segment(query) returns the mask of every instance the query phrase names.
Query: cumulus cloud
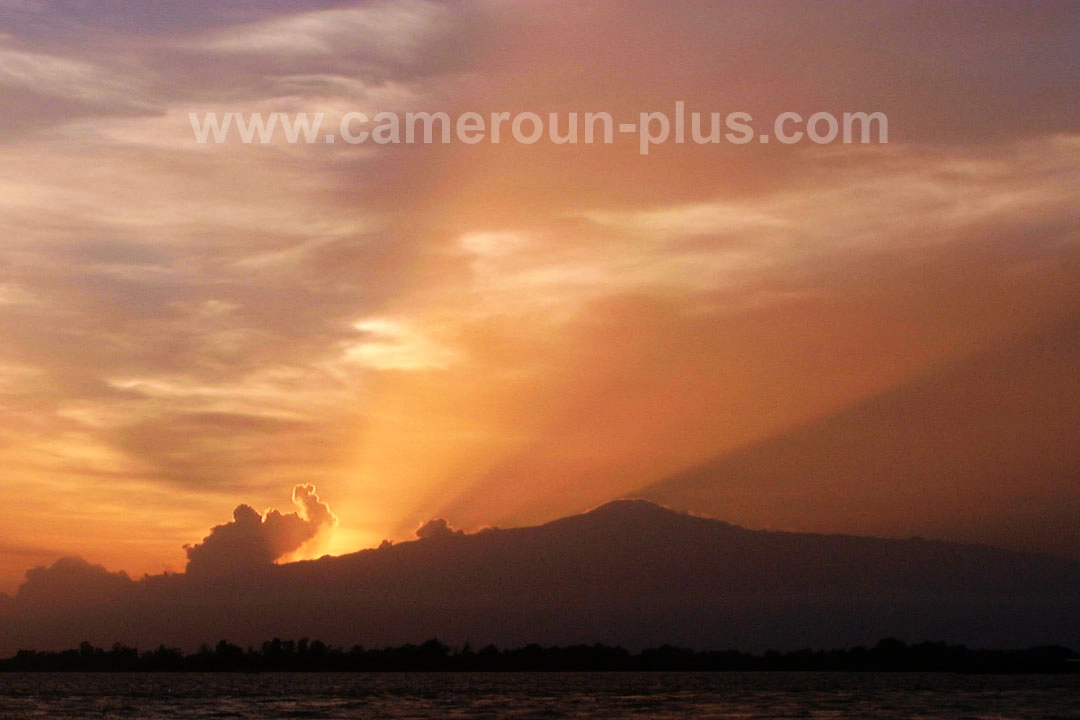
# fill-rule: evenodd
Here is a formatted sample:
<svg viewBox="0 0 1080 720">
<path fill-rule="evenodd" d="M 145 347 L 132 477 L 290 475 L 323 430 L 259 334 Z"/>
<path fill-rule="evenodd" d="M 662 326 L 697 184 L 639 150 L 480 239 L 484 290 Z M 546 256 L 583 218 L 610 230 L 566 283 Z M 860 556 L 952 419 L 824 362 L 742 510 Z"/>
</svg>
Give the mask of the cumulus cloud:
<svg viewBox="0 0 1080 720">
<path fill-rule="evenodd" d="M 464 531 L 452 529 L 448 522 L 445 518 L 436 518 L 425 523 L 416 531 L 416 535 L 420 540 L 448 537 L 456 535 L 464 535 Z"/>
<path fill-rule="evenodd" d="M 52 607 L 62 603 L 74 604 L 87 603 L 92 604 L 120 597 L 133 587 L 133 582 L 125 572 L 110 572 L 104 566 L 90 563 L 80 556 L 62 557 L 49 567 L 40 566 L 27 571 L 25 583 L 20 587 L 17 597 L 21 601 L 43 607 Z"/>
<path fill-rule="evenodd" d="M 321 501 L 314 485 L 304 484 L 293 488 L 292 499 L 298 510 L 286 515 L 273 508 L 262 515 L 247 504 L 240 505 L 234 510 L 232 522 L 216 526 L 201 543 L 185 546 L 188 558 L 187 572 L 192 575 L 217 576 L 241 573 L 256 567 L 266 566 L 296 550 L 322 532 L 333 528 L 338 520 L 327 503 Z"/>
</svg>

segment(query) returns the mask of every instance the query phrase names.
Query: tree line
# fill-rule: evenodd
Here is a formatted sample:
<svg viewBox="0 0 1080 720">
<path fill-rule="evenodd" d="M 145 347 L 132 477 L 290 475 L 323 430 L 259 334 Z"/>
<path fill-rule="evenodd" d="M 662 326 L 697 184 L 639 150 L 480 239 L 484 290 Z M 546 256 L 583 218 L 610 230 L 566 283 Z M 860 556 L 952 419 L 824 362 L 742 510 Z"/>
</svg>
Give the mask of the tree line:
<svg viewBox="0 0 1080 720">
<path fill-rule="evenodd" d="M 824 651 L 805 649 L 783 653 L 771 650 L 759 656 L 734 650 L 701 652 L 669 645 L 633 653 L 623 648 L 598 644 L 545 647 L 535 644 L 504 650 L 491 645 L 475 650 L 469 645 L 454 649 L 434 639 L 423 643 L 376 649 L 332 647 L 318 640 L 283 640 L 276 638 L 256 647 L 244 648 L 224 640 L 190 654 L 164 645 L 145 652 L 116 642 L 108 651 L 84 641 L 78 648 L 56 652 L 24 650 L 0 662 L 1 672 L 89 671 L 94 672 L 274 672 L 344 671 L 349 672 L 410 671 L 825 671 L 861 672 L 922 671 L 986 673 L 1047 673 L 1080 672 L 1080 655 L 1065 647 L 1049 646 L 1018 650 L 980 650 L 937 642 L 927 642 L 911 645 L 893 638 L 883 639 L 873 647 L 858 646 L 850 649 Z"/>
</svg>

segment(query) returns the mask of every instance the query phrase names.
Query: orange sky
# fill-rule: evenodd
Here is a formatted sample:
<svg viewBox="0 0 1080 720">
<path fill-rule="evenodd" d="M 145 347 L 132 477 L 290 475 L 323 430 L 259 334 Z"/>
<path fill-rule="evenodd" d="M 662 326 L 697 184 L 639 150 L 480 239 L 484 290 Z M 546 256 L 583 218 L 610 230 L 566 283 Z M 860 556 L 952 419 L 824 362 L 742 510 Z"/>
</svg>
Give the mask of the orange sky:
<svg viewBox="0 0 1080 720">
<path fill-rule="evenodd" d="M 909 3 L 419 2 L 188 3 L 183 12 L 98 0 L 70 12 L 28 0 L 0 3 L 0 483 L 11 508 L 0 527 L 0 591 L 13 592 L 26 569 L 72 553 L 136 575 L 184 568 L 183 544 L 197 542 L 241 504 L 287 509 L 293 485 L 313 482 L 340 522 L 303 551 L 342 553 L 401 537 L 436 515 L 464 528 L 539 522 L 638 492 L 754 527 L 943 537 L 1080 555 L 1080 539 L 1040 538 L 1040 520 L 1060 529 L 1062 508 L 1080 508 L 1076 317 L 1080 307 L 1080 113 L 1077 102 L 1080 12 L 1069 3 Z M 632 137 L 608 145 L 494 144 L 435 146 L 197 144 L 188 112 L 324 112 L 329 126 L 349 111 L 608 112 L 620 120 L 672 109 L 677 100 L 700 112 L 747 112 L 766 125 L 780 112 L 885 112 L 890 126 L 888 145 L 662 145 L 642 158 Z M 946 448 L 913 469 L 863 438 L 839 450 L 826 419 L 903 393 L 953 368 L 986 361 L 979 396 L 1025 398 L 997 422 L 965 431 L 965 395 L 957 393 L 948 423 L 933 425 L 934 403 L 914 403 L 874 428 L 933 426 L 939 435 L 911 442 Z M 811 427 L 825 428 L 749 469 L 722 463 Z M 804 464 L 817 452 L 867 454 L 840 482 Z M 689 489 L 661 481 L 701 467 L 720 467 Z M 1010 447 L 994 473 L 971 460 Z M 1032 337 L 1053 353 L 1025 354 Z M 897 491 L 914 472 L 919 493 Z M 933 488 L 933 509 L 915 502 Z"/>
</svg>

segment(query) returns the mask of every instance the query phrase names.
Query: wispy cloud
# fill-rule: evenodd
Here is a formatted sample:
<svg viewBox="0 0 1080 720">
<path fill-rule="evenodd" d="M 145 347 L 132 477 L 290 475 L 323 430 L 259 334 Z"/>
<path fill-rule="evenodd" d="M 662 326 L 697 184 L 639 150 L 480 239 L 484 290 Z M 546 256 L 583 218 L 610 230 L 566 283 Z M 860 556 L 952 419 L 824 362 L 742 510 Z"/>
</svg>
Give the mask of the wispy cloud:
<svg viewBox="0 0 1080 720">
<path fill-rule="evenodd" d="M 409 61 L 439 27 L 451 21 L 451 16 L 439 4 L 420 0 L 384 0 L 355 7 L 294 14 L 216 31 L 193 43 L 193 47 L 216 53 L 233 54 L 251 53 L 273 55 L 327 56 L 344 52 L 356 53 L 396 63 Z"/>
<path fill-rule="evenodd" d="M 384 318 L 370 318 L 353 324 L 354 328 L 361 333 L 362 339 L 349 345 L 345 351 L 345 361 L 380 370 L 416 370 L 444 368 L 459 359 L 458 353 L 438 343 L 405 323 Z"/>
<path fill-rule="evenodd" d="M 0 87 L 15 88 L 31 93 L 69 100 L 86 102 L 101 106 L 107 105 L 114 108 L 152 107 L 145 82 L 137 77 L 112 68 L 82 60 L 0 47 Z"/>
</svg>

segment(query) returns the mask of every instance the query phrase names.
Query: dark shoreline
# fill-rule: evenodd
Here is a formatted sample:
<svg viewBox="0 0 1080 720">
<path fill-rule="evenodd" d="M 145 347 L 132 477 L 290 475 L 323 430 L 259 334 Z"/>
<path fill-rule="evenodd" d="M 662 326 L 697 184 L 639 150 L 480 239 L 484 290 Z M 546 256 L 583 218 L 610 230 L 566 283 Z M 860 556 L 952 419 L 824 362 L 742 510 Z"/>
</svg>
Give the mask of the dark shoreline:
<svg viewBox="0 0 1080 720">
<path fill-rule="evenodd" d="M 995 674 L 1056 673 L 1080 673 L 1080 654 L 1062 646 L 1047 646 L 1018 650 L 978 650 L 937 642 L 927 642 L 911 645 L 889 637 L 871 648 L 860 646 L 843 650 L 798 650 L 784 653 L 769 651 L 759 656 L 732 650 L 701 652 L 667 645 L 634 654 L 621 647 L 590 645 L 545 648 L 535 644 L 503 651 L 495 647 L 453 649 L 433 639 L 421 644 L 378 649 L 332 647 L 316 640 L 284 641 L 276 639 L 245 649 L 223 640 L 214 647 L 204 646 L 194 653 L 186 654 L 179 649 L 163 647 L 143 652 L 117 643 L 108 651 L 85 642 L 78 648 L 58 652 L 23 650 L 0 662 L 0 672 L 482 672 L 701 671 L 932 672 Z"/>
</svg>

